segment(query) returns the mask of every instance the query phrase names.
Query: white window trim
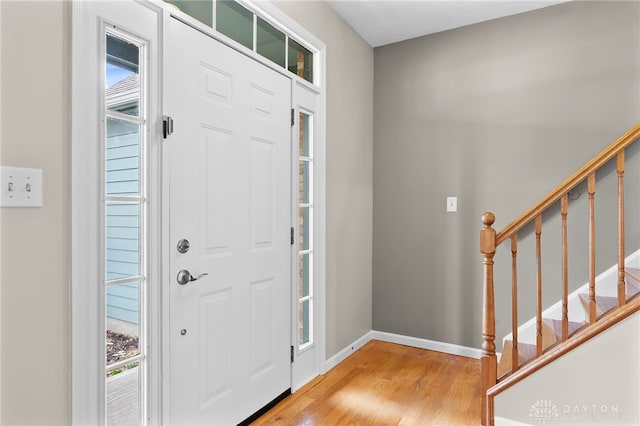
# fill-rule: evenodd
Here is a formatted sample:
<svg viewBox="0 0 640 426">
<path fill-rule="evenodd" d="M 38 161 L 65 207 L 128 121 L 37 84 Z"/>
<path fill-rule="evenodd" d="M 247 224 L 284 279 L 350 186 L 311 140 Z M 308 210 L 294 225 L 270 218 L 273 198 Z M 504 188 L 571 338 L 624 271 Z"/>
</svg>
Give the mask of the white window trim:
<svg viewBox="0 0 640 426">
<path fill-rule="evenodd" d="M 72 349 L 71 381 L 72 425 L 104 424 L 105 408 L 105 391 L 102 378 L 105 370 L 105 353 L 100 349 L 104 339 L 103 319 L 95 314 L 102 300 L 103 267 L 100 262 L 101 244 L 102 181 L 100 160 L 102 156 L 100 142 L 103 131 L 99 125 L 104 107 L 99 88 L 102 81 L 99 68 L 101 49 L 97 48 L 102 36 L 100 15 L 106 21 L 116 22 L 133 35 L 139 35 L 134 29 L 141 27 L 136 18 L 127 16 L 133 4 L 141 4 L 157 15 L 153 45 L 147 55 L 158 65 L 160 59 L 159 42 L 159 9 L 150 3 L 124 2 L 83 2 L 72 2 L 72 80 L 71 221 L 71 299 Z M 149 200 L 159 204 L 160 194 L 159 190 L 160 152 L 154 141 L 160 140 L 159 108 L 160 90 L 158 68 L 150 63 L 149 78 L 147 155 L 149 166 L 147 177 L 149 185 Z M 159 327 L 148 329 L 148 341 L 156 347 L 149 354 L 147 367 L 148 377 L 148 424 L 160 423 L 158 397 L 161 391 L 159 380 Z M 160 246 L 159 213 L 150 209 L 148 220 L 149 239 L 148 243 L 148 282 L 160 282 L 158 251 Z M 159 324 L 159 291 L 148 295 L 149 307 L 147 314 L 149 324 Z M 113 15 L 120 18 L 110 19 Z"/>
<path fill-rule="evenodd" d="M 98 50 L 92 45 L 89 37 L 80 37 L 79 34 L 88 34 L 91 30 L 88 16 L 89 12 L 83 3 L 72 3 L 72 9 L 72 130 L 71 181 L 72 203 L 71 207 L 72 225 L 71 265 L 72 341 L 72 424 L 100 424 L 103 416 L 103 409 L 98 402 L 104 400 L 104 392 L 100 392 L 98 380 L 104 356 L 98 349 L 100 343 L 96 340 L 98 327 L 98 316 L 94 314 L 92 307 L 98 306 L 97 296 L 99 287 L 95 279 L 99 276 L 98 255 L 100 248 L 96 237 L 92 242 L 90 236 L 97 236 L 100 209 L 99 188 L 96 181 L 95 164 L 89 159 L 96 159 L 99 154 L 97 144 L 82 144 L 81 140 L 99 140 L 99 126 L 87 126 L 89 122 L 98 123 L 98 98 L 96 94 L 88 105 L 82 99 L 84 93 L 92 93 L 96 91 L 91 85 L 97 81 L 89 76 L 98 76 L 97 60 L 80 62 L 79 58 L 87 58 L 87 52 Z M 83 284 L 96 282 L 95 290 Z"/>
<path fill-rule="evenodd" d="M 316 325 L 320 320 L 317 301 L 318 295 L 315 282 L 317 278 L 315 249 L 316 245 L 316 235 L 324 231 L 319 227 L 315 216 L 317 203 L 316 193 L 318 186 L 316 181 L 317 175 L 314 168 L 315 164 L 316 140 L 319 134 L 315 124 L 315 119 L 319 112 L 319 94 L 304 87 L 296 84 L 293 94 L 293 107 L 295 111 L 295 123 L 292 129 L 292 169 L 294 173 L 294 181 L 292 195 L 292 216 L 296 233 L 295 245 L 292 255 L 292 275 L 294 279 L 292 293 L 293 308 L 292 313 L 292 323 L 294 327 L 294 332 L 292 338 L 295 360 L 292 366 L 292 391 L 294 392 L 319 374 L 323 373 L 322 369 L 324 362 L 316 333 L 320 330 Z M 311 203 L 303 204 L 311 207 L 310 212 L 311 221 L 310 225 L 311 245 L 309 250 L 299 250 L 300 229 L 299 214 L 299 209 L 302 205 L 299 201 L 299 175 L 300 159 L 305 157 L 299 157 L 299 142 L 301 130 L 301 114 L 305 114 L 311 117 L 312 123 L 310 136 L 312 141 L 311 147 L 313 151 L 310 153 L 312 176 L 310 189 L 312 193 Z M 310 266 L 312 274 L 310 281 L 311 292 L 308 298 L 311 302 L 310 307 L 310 341 L 303 345 L 299 344 L 300 307 L 299 282 L 299 275 L 300 255 L 305 252 L 312 253 Z"/>
<path fill-rule="evenodd" d="M 2 340 L 0 337 L 0 383 L 2 383 L 2 344 Z M 2 131 L 1 133 L 2 125 L 2 102 L 0 101 L 0 146 L 2 146 L 1 140 Z M 0 290 L 0 330 L 2 330 L 2 320 L 1 322 L 2 314 L 2 299 L 1 295 L 2 293 Z M 0 5 L 0 39 L 2 36 L 2 24 L 1 26 L 2 18 L 2 5 Z M 2 417 L 2 390 L 0 385 L 0 420 Z M 0 42 L 0 82 L 2 81 L 1 77 L 2 61 L 1 46 Z M 0 83 L 0 100 L 2 99 L 2 86 Z M 0 243 L 0 260 L 2 257 L 2 246 Z M 2 209 L 0 209 L 0 222 L 1 224 L 2 213 Z"/>
</svg>

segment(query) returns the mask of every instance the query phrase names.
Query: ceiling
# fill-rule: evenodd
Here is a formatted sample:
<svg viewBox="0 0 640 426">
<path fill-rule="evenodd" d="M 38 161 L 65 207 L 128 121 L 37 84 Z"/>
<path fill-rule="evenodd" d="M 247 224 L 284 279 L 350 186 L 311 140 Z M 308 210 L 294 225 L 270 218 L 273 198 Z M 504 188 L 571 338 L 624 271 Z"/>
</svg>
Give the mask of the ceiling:
<svg viewBox="0 0 640 426">
<path fill-rule="evenodd" d="M 565 2 L 569 0 L 327 0 L 331 7 L 357 31 L 371 46 L 376 47 L 472 24 L 525 12 Z"/>
</svg>

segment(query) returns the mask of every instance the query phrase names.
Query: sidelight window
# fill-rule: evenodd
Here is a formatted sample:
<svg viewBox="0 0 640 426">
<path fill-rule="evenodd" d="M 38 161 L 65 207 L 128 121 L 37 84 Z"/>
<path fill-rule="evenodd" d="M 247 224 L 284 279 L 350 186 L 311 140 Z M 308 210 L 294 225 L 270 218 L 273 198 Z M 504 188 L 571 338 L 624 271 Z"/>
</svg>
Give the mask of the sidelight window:
<svg viewBox="0 0 640 426">
<path fill-rule="evenodd" d="M 313 218 L 314 214 L 313 193 L 313 171 L 312 122 L 313 116 L 304 112 L 299 112 L 299 125 L 300 123 L 298 150 L 298 261 L 298 347 L 300 351 L 313 343 L 313 301 L 314 297 L 313 282 Z"/>
<path fill-rule="evenodd" d="M 145 330 L 146 287 L 147 282 L 145 226 L 146 222 L 145 151 L 147 126 L 145 106 L 145 43 L 119 31 L 108 29 L 105 33 L 104 139 L 103 144 L 104 167 L 102 200 L 103 222 L 104 281 L 102 285 L 104 297 L 105 385 L 105 424 L 143 424 L 145 417 Z"/>
</svg>

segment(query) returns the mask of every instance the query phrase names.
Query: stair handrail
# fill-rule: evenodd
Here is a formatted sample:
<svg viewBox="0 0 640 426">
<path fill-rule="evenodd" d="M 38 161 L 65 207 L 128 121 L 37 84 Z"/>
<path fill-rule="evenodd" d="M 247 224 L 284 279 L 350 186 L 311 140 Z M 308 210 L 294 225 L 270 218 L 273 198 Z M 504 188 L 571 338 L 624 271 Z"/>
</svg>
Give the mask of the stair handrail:
<svg viewBox="0 0 640 426">
<path fill-rule="evenodd" d="M 560 199 L 565 194 L 576 187 L 580 183 L 584 181 L 590 174 L 596 171 L 609 161 L 613 159 L 620 151 L 626 148 L 634 142 L 640 135 L 640 122 L 631 128 L 596 156 L 590 161 L 555 188 L 523 214 L 496 234 L 496 247 L 521 229 L 537 216 Z"/>
<path fill-rule="evenodd" d="M 619 264 L 624 262 L 624 200 L 622 186 L 624 170 L 624 150 L 640 137 L 640 123 L 637 123 L 529 209 L 499 232 L 492 227 L 495 221 L 495 215 L 487 211 L 482 217 L 483 228 L 480 233 L 480 251 L 483 257 L 483 309 L 482 332 L 483 338 L 481 360 L 481 423 L 487 426 L 494 424 L 493 398 L 498 393 L 505 389 L 505 386 L 495 387 L 498 382 L 495 337 L 495 309 L 493 267 L 496 248 L 506 240 L 511 239 L 515 267 L 517 232 L 532 221 L 536 221 L 536 238 L 537 242 L 536 253 L 538 264 L 538 280 L 537 284 L 538 306 L 536 318 L 537 332 L 537 362 L 542 359 L 542 349 L 541 270 L 540 237 L 542 222 L 541 214 L 556 202 L 561 201 L 562 205 L 563 222 L 566 216 L 568 192 L 587 179 L 589 184 L 590 214 L 593 214 L 593 199 L 595 191 L 595 172 L 607 163 L 617 157 L 617 165 L 619 188 L 618 208 L 619 212 Z M 589 294 L 591 306 L 590 323 L 595 323 L 595 266 L 594 255 L 595 245 L 591 246 L 595 237 L 595 229 L 592 216 L 590 222 L 590 283 Z M 619 275 L 618 298 L 622 307 L 624 295 L 624 266 L 619 267 Z M 526 374 L 511 375 L 507 386 L 517 383 L 533 371 L 534 367 L 530 363 Z M 565 283 L 563 306 L 563 339 L 567 339 L 566 326 L 567 319 L 566 304 L 566 281 Z M 577 340 L 573 339 L 571 344 L 564 340 L 563 350 L 567 351 L 572 349 Z M 553 359 L 546 355 L 543 362 L 549 362 Z M 563 251 L 566 255 L 566 242 L 563 240 Z M 514 339 L 518 326 L 514 324 Z M 517 301 L 512 312 L 517 312 Z M 557 349 L 554 356 L 562 355 Z M 514 276 L 514 294 L 516 287 L 516 280 Z M 517 356 L 517 340 L 514 344 Z"/>
</svg>

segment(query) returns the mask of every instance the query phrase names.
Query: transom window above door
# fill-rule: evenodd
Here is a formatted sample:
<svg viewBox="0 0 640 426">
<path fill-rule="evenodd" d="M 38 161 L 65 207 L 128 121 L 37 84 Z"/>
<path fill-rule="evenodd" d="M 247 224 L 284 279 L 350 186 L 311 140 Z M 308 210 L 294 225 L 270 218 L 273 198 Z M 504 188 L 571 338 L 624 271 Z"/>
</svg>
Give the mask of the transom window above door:
<svg viewBox="0 0 640 426">
<path fill-rule="evenodd" d="M 165 2 L 239 43 L 310 83 L 314 83 L 314 52 L 306 47 L 303 42 L 279 28 L 265 16 L 261 16 L 239 2 L 232 0 L 165 0 Z"/>
</svg>

